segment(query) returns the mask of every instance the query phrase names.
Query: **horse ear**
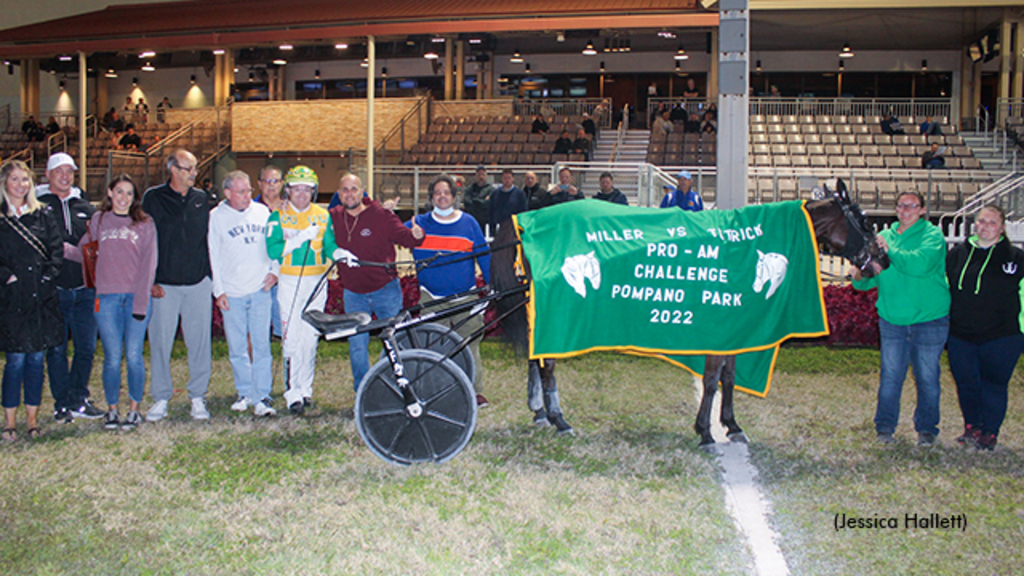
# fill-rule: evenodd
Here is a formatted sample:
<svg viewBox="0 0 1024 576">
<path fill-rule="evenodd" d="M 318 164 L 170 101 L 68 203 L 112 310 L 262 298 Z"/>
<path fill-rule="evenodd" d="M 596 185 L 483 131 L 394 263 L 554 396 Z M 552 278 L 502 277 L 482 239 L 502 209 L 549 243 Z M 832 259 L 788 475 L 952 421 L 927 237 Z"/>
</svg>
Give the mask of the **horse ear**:
<svg viewBox="0 0 1024 576">
<path fill-rule="evenodd" d="M 835 192 L 838 197 L 843 203 L 848 204 L 852 202 L 849 195 L 848 190 L 843 180 L 837 178 L 836 183 L 836 190 Z"/>
<path fill-rule="evenodd" d="M 758 250 L 757 251 L 759 258 L 759 260 L 764 258 L 764 254 L 762 251 Z"/>
</svg>

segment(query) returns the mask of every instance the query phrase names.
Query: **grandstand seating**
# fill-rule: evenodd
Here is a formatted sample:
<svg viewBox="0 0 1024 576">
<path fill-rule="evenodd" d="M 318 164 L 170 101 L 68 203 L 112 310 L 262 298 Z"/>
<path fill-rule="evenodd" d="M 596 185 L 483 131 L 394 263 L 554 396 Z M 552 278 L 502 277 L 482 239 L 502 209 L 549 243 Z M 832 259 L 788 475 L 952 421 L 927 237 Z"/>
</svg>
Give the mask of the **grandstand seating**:
<svg viewBox="0 0 1024 576">
<path fill-rule="evenodd" d="M 584 156 L 580 154 L 552 154 L 554 144 L 564 129 L 574 138 L 583 120 L 583 116 L 555 116 L 553 121 L 549 123 L 550 131 L 545 134 L 532 134 L 533 116 L 501 116 L 436 117 L 418 142 L 403 154 L 401 162 L 405 164 L 432 165 L 466 165 L 547 164 L 560 161 L 584 161 Z"/>
</svg>

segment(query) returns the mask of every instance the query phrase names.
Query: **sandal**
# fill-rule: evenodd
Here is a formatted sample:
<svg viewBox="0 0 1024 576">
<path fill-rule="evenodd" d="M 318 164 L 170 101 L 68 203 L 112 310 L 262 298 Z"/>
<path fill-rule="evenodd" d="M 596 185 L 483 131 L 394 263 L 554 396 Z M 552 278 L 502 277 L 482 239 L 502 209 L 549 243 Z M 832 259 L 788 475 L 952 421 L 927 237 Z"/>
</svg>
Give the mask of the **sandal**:
<svg viewBox="0 0 1024 576">
<path fill-rule="evenodd" d="M 38 439 L 41 435 L 41 429 L 38 427 L 33 427 L 28 429 L 27 434 L 28 438 L 33 439 Z"/>
<path fill-rule="evenodd" d="M 7 443 L 11 443 L 17 440 L 16 428 L 5 428 L 2 432 L 2 440 Z"/>
</svg>

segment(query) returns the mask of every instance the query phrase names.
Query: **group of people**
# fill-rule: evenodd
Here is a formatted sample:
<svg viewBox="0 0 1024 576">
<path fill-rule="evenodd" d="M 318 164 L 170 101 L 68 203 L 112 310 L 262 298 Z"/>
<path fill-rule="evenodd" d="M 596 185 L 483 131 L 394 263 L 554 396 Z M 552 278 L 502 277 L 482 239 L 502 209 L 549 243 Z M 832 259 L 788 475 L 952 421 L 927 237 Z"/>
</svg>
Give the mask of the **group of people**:
<svg viewBox="0 0 1024 576">
<path fill-rule="evenodd" d="M 46 139 L 48 135 L 57 133 L 61 131 L 61 127 L 53 116 L 49 117 L 48 122 L 45 126 L 32 115 L 29 115 L 23 122 L 21 126 L 22 133 L 26 136 L 29 141 L 42 141 Z"/>
<path fill-rule="evenodd" d="M 883 271 L 874 263 L 876 276 L 864 279 L 859 269 L 851 270 L 856 290 L 878 289 L 877 305 L 881 343 L 881 370 L 877 406 L 874 420 L 878 441 L 892 444 L 899 418 L 901 393 L 908 366 L 912 366 L 918 394 L 913 420 L 919 446 L 933 446 L 939 433 L 940 409 L 940 355 L 946 348 L 965 427 L 957 442 L 987 450 L 994 449 L 1007 408 L 1009 380 L 1024 348 L 1022 305 L 1024 290 L 1024 252 L 1012 245 L 1005 235 L 1005 211 L 997 205 L 986 205 L 977 215 L 974 235 L 947 252 L 945 240 L 940 230 L 925 219 L 926 209 L 924 198 L 918 193 L 901 193 L 896 206 L 898 224 L 878 234 L 877 242 L 888 254 L 890 266 Z"/>
</svg>

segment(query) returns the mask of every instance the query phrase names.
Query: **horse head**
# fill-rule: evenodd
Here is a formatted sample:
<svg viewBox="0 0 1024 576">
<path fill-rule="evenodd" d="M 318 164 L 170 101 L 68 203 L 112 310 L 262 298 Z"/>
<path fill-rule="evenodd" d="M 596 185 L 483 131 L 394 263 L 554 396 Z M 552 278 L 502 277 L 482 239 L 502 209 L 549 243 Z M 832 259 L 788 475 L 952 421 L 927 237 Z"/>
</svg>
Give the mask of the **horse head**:
<svg viewBox="0 0 1024 576">
<path fill-rule="evenodd" d="M 880 249 L 875 240 L 875 232 L 868 224 L 865 216 L 858 205 L 852 201 L 845 184 L 841 179 L 837 179 L 834 189 L 830 189 L 826 182 L 824 188 L 829 197 L 825 199 L 811 202 L 806 206 L 813 223 L 818 243 L 823 252 L 845 258 L 859 268 L 864 277 L 870 277 L 876 274 L 874 263 L 882 270 L 889 266 L 889 260 L 886 253 Z"/>
</svg>

